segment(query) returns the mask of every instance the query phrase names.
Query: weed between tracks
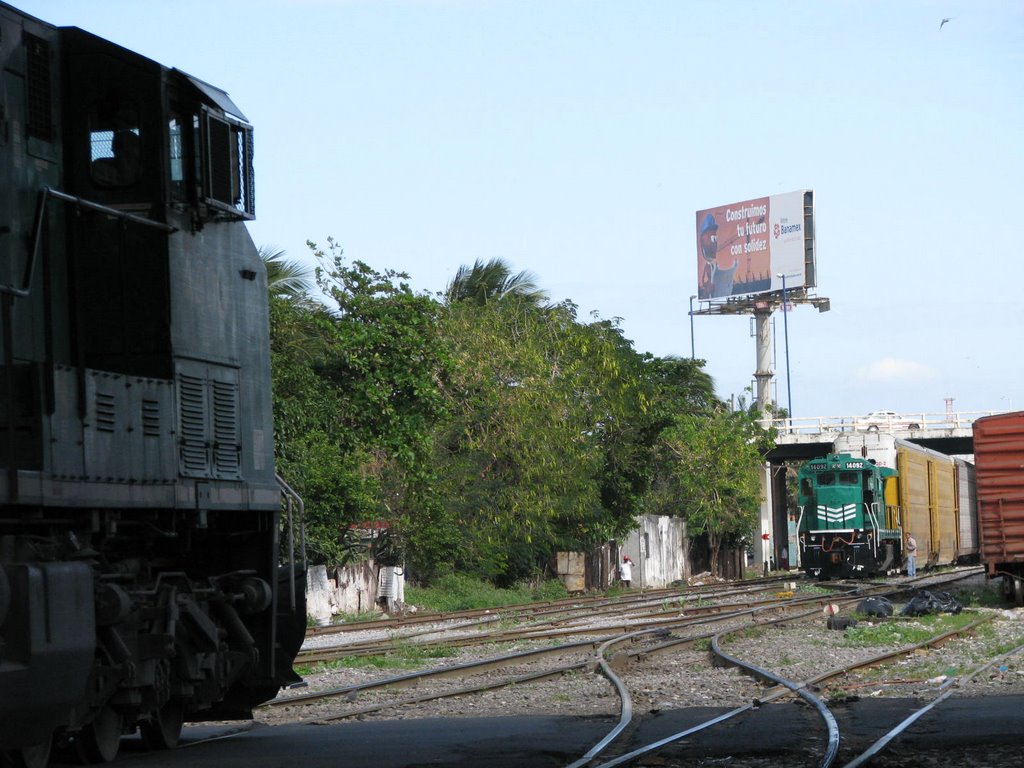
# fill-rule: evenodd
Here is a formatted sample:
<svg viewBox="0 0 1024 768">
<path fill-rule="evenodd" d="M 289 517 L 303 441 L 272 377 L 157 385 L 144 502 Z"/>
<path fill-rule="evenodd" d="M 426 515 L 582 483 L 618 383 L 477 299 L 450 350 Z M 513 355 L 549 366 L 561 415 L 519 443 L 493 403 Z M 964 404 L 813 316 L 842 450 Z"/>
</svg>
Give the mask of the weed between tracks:
<svg viewBox="0 0 1024 768">
<path fill-rule="evenodd" d="M 801 593 L 823 595 L 834 595 L 835 591 L 810 582 L 797 582 L 797 590 Z"/>
<path fill-rule="evenodd" d="M 421 668 L 426 660 L 456 656 L 458 649 L 447 646 L 420 647 L 414 646 L 398 646 L 394 651 L 385 655 L 363 656 L 353 656 L 307 666 L 303 665 L 295 666 L 296 673 L 305 677 L 316 673 L 339 669 L 369 668 L 402 670 Z"/>
<path fill-rule="evenodd" d="M 916 644 L 924 641 L 938 634 L 958 629 L 976 620 L 977 614 L 964 612 L 956 615 L 942 614 L 920 617 L 913 621 L 895 620 L 886 621 L 875 624 L 862 623 L 843 632 L 839 645 L 849 647 L 894 646 Z"/>
<path fill-rule="evenodd" d="M 1005 608 L 1007 604 L 998 586 L 992 586 L 993 582 L 982 587 L 972 588 L 964 588 L 953 591 L 953 595 L 966 607 L 980 607 Z"/>
</svg>

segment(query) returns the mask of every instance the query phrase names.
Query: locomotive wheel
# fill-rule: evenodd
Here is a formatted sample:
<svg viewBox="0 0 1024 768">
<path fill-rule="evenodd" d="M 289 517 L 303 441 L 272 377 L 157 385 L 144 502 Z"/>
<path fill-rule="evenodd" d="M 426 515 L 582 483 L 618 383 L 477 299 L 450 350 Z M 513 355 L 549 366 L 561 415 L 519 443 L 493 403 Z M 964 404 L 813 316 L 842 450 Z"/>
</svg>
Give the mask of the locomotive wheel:
<svg viewBox="0 0 1024 768">
<path fill-rule="evenodd" d="M 140 723 L 140 730 L 144 741 L 149 748 L 155 750 L 165 750 L 174 748 L 178 744 L 184 721 L 184 708 L 180 701 L 170 700 L 154 715 L 154 719 Z"/>
<path fill-rule="evenodd" d="M 1024 606 L 1024 579 L 1017 577 L 1013 577 L 1013 599 L 1016 606 L 1020 607 Z"/>
<path fill-rule="evenodd" d="M 85 763 L 103 763 L 112 761 L 118 753 L 122 728 L 122 718 L 112 707 L 108 706 L 103 708 L 93 721 L 88 724 L 80 731 L 75 740 L 77 752 L 81 761 Z"/>
<path fill-rule="evenodd" d="M 15 768 L 46 768 L 49 762 L 52 744 L 52 738 L 47 738 L 46 740 L 38 744 L 21 748 L 8 753 L 9 764 Z"/>
</svg>

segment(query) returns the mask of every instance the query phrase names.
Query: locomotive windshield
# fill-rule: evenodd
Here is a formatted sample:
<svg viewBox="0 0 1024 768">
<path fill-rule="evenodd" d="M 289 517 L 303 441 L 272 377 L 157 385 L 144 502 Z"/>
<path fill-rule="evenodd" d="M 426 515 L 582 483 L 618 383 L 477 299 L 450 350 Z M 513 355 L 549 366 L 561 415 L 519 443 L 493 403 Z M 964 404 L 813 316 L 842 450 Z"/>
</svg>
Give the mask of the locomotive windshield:
<svg viewBox="0 0 1024 768">
<path fill-rule="evenodd" d="M 840 485 L 847 486 L 856 486 L 860 484 L 859 473 L 847 471 L 841 472 L 824 472 L 817 475 L 817 485 L 822 486 Z"/>
</svg>

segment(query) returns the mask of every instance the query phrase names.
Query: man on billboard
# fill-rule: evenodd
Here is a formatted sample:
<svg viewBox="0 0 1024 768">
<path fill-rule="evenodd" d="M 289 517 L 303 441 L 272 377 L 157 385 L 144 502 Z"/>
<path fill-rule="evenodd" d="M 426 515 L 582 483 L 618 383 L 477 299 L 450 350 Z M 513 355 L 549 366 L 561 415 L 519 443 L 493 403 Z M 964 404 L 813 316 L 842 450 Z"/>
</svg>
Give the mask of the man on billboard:
<svg viewBox="0 0 1024 768">
<path fill-rule="evenodd" d="M 737 259 L 733 259 L 732 265 L 727 268 L 720 267 L 717 261 L 718 247 L 718 225 L 712 213 L 707 213 L 701 223 L 698 237 L 700 254 L 704 261 L 698 289 L 698 298 L 705 299 L 732 295 L 733 286 L 733 276 L 738 265 Z"/>
</svg>

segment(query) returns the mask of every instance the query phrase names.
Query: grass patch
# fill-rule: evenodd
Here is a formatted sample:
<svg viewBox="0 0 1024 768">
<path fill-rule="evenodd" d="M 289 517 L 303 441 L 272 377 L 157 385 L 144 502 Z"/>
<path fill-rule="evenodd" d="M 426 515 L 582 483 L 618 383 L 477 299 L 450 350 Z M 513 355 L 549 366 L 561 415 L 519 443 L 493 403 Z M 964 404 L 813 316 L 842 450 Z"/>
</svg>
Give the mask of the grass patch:
<svg viewBox="0 0 1024 768">
<path fill-rule="evenodd" d="M 425 661 L 453 656 L 457 653 L 456 649 L 446 646 L 425 647 L 408 645 L 398 647 L 392 652 L 383 655 L 361 656 L 352 656 L 313 665 L 299 665 L 294 668 L 296 673 L 304 677 L 312 674 L 339 669 L 360 669 L 367 668 L 400 670 L 422 668 Z"/>
<path fill-rule="evenodd" d="M 766 627 L 753 626 L 740 628 L 730 631 L 723 635 L 722 642 L 728 644 L 739 640 L 750 639 L 756 639 L 762 637 L 767 631 Z"/>
<path fill-rule="evenodd" d="M 864 624 L 849 628 L 843 633 L 842 644 L 848 647 L 899 646 L 920 643 L 936 635 L 963 627 L 976 619 L 976 615 L 963 613 L 957 615 L 943 614 L 919 617 L 914 621 L 898 620 L 891 620 L 872 625 Z"/>
<path fill-rule="evenodd" d="M 797 585 L 797 591 L 802 593 L 822 595 L 827 594 L 835 594 L 834 590 L 823 587 L 815 583 L 807 581 L 802 582 L 798 580 Z"/>
<path fill-rule="evenodd" d="M 510 589 L 500 589 L 488 583 L 466 575 L 453 574 L 439 579 L 429 587 L 406 586 L 406 601 L 430 611 L 449 612 L 478 609 L 497 608 L 534 602 L 556 600 L 568 597 L 568 593 L 563 584 L 556 580 L 543 581 L 538 584 L 519 584 Z"/>
<path fill-rule="evenodd" d="M 994 586 L 987 585 L 979 588 L 963 588 L 951 591 L 952 595 L 966 607 L 978 607 L 1001 608 L 1007 606 L 1007 602 L 1003 596 L 998 584 Z"/>
<path fill-rule="evenodd" d="M 377 611 L 365 611 L 363 612 L 339 614 L 331 623 L 355 623 L 379 620 L 383 615 Z"/>
</svg>

